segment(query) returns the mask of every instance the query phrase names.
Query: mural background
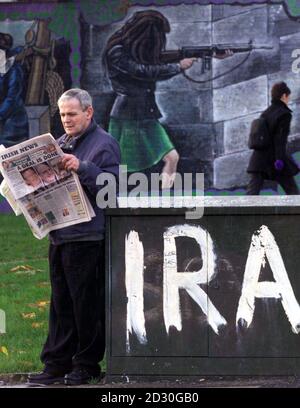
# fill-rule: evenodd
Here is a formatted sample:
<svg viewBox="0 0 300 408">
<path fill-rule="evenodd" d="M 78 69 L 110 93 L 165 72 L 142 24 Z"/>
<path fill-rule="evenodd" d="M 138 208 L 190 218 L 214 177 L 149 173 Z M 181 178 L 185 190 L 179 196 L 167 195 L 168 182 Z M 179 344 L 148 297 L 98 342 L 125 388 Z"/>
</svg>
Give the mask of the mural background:
<svg viewBox="0 0 300 408">
<path fill-rule="evenodd" d="M 246 62 L 233 71 L 212 81 L 201 84 L 193 83 L 181 75 L 157 84 L 156 100 L 163 115 L 160 121 L 166 129 L 180 156 L 178 172 L 205 172 L 205 186 L 207 194 L 218 194 L 227 192 L 243 194 L 248 178 L 246 169 L 251 151 L 246 147 L 250 123 L 270 102 L 270 89 L 273 83 L 282 80 L 286 81 L 292 90 L 290 107 L 294 111 L 289 144 L 289 148 L 297 161 L 300 138 L 300 112 L 299 107 L 300 91 L 299 66 L 297 60 L 300 35 L 300 5 L 295 1 L 273 1 L 241 2 L 237 5 L 230 1 L 184 1 L 140 1 L 138 6 L 135 1 L 109 1 L 103 0 L 58 2 L 12 2 L 0 4 L 0 32 L 9 32 L 13 37 L 15 46 L 31 47 L 37 44 L 26 44 L 26 32 L 34 30 L 37 39 L 38 22 L 46 27 L 46 43 L 41 47 L 45 49 L 53 47 L 47 54 L 39 57 L 44 63 L 42 78 L 51 70 L 58 74 L 65 89 L 79 85 L 90 92 L 94 100 L 96 120 L 104 127 L 108 127 L 109 115 L 115 96 L 102 61 L 104 47 L 108 39 L 136 11 L 148 9 L 158 10 L 170 21 L 171 30 L 167 37 L 166 49 L 177 49 L 183 46 L 210 45 L 216 43 L 248 43 L 251 39 L 255 45 L 266 45 L 273 48 L 268 50 L 253 50 Z M 62 132 L 59 118 L 51 101 L 60 87 L 53 85 L 54 95 L 50 95 L 46 85 L 35 79 L 40 93 L 39 99 L 25 102 L 30 121 L 30 137 L 49 131 L 57 138 Z M 225 60 L 213 59 L 211 70 L 201 76 L 201 62 L 195 63 L 187 74 L 197 80 L 210 79 L 237 66 L 246 57 L 243 52 Z M 27 95 L 34 82 L 30 81 L 30 72 L 38 69 L 33 64 L 31 55 L 27 68 Z M 148 172 L 161 169 L 162 165 L 157 165 Z M 267 189 L 275 186 L 270 182 Z"/>
</svg>

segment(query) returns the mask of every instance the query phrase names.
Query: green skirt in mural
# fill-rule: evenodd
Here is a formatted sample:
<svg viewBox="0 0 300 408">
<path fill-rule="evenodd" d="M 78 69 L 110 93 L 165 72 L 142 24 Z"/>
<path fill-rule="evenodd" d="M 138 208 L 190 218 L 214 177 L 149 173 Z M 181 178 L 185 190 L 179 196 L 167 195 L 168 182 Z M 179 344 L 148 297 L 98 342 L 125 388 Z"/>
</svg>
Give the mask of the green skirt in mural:
<svg viewBox="0 0 300 408">
<path fill-rule="evenodd" d="M 119 142 L 121 150 L 122 164 L 127 164 L 127 171 L 130 172 L 138 171 L 149 168 L 157 163 L 170 151 L 174 149 L 174 146 L 170 140 L 168 135 L 160 123 L 156 119 L 140 120 L 141 121 L 112 118 L 111 117 L 109 125 L 109 133 Z"/>
</svg>

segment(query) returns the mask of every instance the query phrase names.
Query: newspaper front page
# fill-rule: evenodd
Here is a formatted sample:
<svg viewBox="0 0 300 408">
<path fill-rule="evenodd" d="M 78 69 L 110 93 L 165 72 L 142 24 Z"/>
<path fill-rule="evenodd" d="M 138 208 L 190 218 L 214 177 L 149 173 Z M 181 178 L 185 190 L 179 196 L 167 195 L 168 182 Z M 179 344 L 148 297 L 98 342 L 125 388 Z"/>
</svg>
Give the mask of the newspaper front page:
<svg viewBox="0 0 300 408">
<path fill-rule="evenodd" d="M 90 203 L 83 190 L 76 173 L 67 171 L 63 168 L 61 160 L 64 153 L 51 134 L 44 134 L 8 148 L 0 149 L 0 170 L 4 178 L 0 191 L 5 197 L 17 215 L 23 213 L 35 237 L 42 240 L 50 231 L 90 220 L 95 214 Z"/>
</svg>

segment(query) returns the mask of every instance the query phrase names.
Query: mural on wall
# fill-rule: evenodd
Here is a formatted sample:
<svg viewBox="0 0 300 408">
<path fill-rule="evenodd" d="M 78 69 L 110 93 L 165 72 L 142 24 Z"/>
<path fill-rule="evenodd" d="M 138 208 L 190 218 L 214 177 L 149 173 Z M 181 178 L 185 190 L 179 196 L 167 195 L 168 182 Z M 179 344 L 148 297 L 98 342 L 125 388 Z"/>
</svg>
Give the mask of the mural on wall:
<svg viewBox="0 0 300 408">
<path fill-rule="evenodd" d="M 122 164 L 127 165 L 128 172 L 140 171 L 151 167 L 162 160 L 164 164 L 162 171 L 162 188 L 167 188 L 173 185 L 173 178 L 177 168 L 178 154 L 166 131 L 158 120 L 162 115 L 156 103 L 154 94 L 157 82 L 167 80 L 180 74 L 191 67 L 198 57 L 204 58 L 199 49 L 191 49 L 175 52 L 165 51 L 166 43 L 166 34 L 170 32 L 170 25 L 168 19 L 162 14 L 154 9 L 136 12 L 119 30 L 110 37 L 105 48 L 104 57 L 112 87 L 117 96 L 110 114 L 109 132 L 117 139 L 120 145 L 122 158 Z M 214 58 L 224 58 L 231 55 L 224 51 L 219 54 L 215 53 Z"/>
<path fill-rule="evenodd" d="M 2 76 L 3 86 L 2 101 L 3 121 L 16 123 L 17 131 L 13 128 L 9 129 L 9 134 L 6 130 L 6 124 L 0 140 L 6 147 L 43 133 L 50 132 L 57 136 L 61 130 L 57 119 L 57 99 L 66 88 L 70 86 L 70 69 L 68 59 L 68 45 L 65 40 L 54 38 L 48 26 L 50 20 L 44 19 L 36 19 L 31 22 L 22 22 L 21 28 L 18 23 L 18 38 L 23 38 L 23 42 L 7 54 L 14 60 L 11 70 Z M 14 33 L 13 23 L 7 24 L 3 28 Z M 1 33 L 3 37 L 9 35 L 12 44 L 14 41 L 13 35 Z M 22 109 L 22 118 L 18 110 Z M 10 73 L 14 68 L 17 73 Z"/>
<path fill-rule="evenodd" d="M 7 33 L 0 33 L 0 66 L 0 93 L 1 97 L 0 108 L 0 132 L 1 138 L 0 143 L 7 147 L 23 141 L 27 139 L 29 135 L 28 117 L 24 105 L 23 95 L 24 91 L 24 72 L 17 59 L 18 54 L 18 50 L 13 48 L 13 37 Z"/>
<path fill-rule="evenodd" d="M 243 193 L 249 179 L 247 168 L 251 153 L 247 144 L 251 122 L 271 104 L 270 90 L 273 84 L 279 81 L 286 81 L 292 91 L 290 106 L 293 111 L 293 118 L 288 147 L 295 160 L 299 160 L 299 111 L 298 107 L 299 89 L 298 69 L 299 57 L 297 51 L 300 29 L 299 21 L 289 15 L 284 4 L 264 3 L 243 5 L 211 4 L 183 4 L 174 6 L 169 4 L 155 7 L 128 6 L 125 18 L 105 26 L 83 22 L 83 61 L 88 56 L 82 79 L 82 84 L 96 96 L 98 119 L 121 142 L 123 162 L 127 164 L 129 172 L 143 169 L 147 175 L 152 171 L 163 171 L 171 173 L 175 168 L 180 173 L 205 172 L 205 190 L 216 194 L 225 190 Z M 169 72 L 151 74 L 150 67 L 155 65 L 153 55 L 155 46 L 161 47 L 159 61 L 160 70 L 163 66 L 162 62 L 169 61 Z M 176 71 L 175 64 L 185 57 L 199 57 L 187 70 Z M 160 31 L 153 22 L 155 12 L 159 14 L 161 22 L 161 30 L 166 33 L 155 42 L 151 40 Z M 234 54 L 225 59 L 211 58 L 215 49 L 224 52 L 229 49 Z M 144 115 L 148 127 L 138 119 L 139 114 Z M 147 74 L 142 70 L 145 64 L 148 68 L 146 81 L 140 77 Z M 265 186 L 277 190 L 273 182 L 269 181 Z M 128 70 L 138 69 L 132 76 L 128 77 Z M 140 66 L 133 68 L 131 58 Z M 150 120 L 150 116 L 155 119 L 155 128 Z M 124 56 L 126 46 L 130 55 Z"/>
<path fill-rule="evenodd" d="M 140 1 L 137 6 L 135 1 L 77 1 L 72 2 L 6 3 L 0 9 L 0 32 L 10 34 L 16 47 L 21 47 L 29 54 L 14 61 L 22 67 L 25 78 L 22 94 L 29 124 L 29 137 L 50 130 L 56 138 L 63 132 L 56 108 L 56 99 L 63 90 L 72 86 L 80 86 L 90 92 L 94 100 L 96 120 L 120 141 L 124 161 L 130 171 L 142 171 L 148 175 L 154 171 L 163 172 L 165 187 L 172 183 L 172 175 L 175 169 L 180 173 L 204 173 L 206 194 L 220 194 L 226 191 L 243 194 L 249 179 L 247 167 L 251 153 L 247 144 L 251 122 L 271 103 L 270 89 L 275 82 L 286 81 L 292 91 L 289 105 L 293 112 L 288 148 L 294 159 L 300 163 L 299 81 L 300 53 L 298 46 L 300 33 L 300 9 L 294 1 L 240 1 L 238 5 L 231 1 Z M 270 180 L 264 187 L 283 193 Z M 162 69 L 168 65 L 167 72 Z"/>
<path fill-rule="evenodd" d="M 48 4 L 28 5 L 14 4 L 1 5 L 0 14 L 0 36 L 2 40 L 0 46 L 3 69 L 1 71 L 1 99 L 0 112 L 1 124 L 0 143 L 7 147 L 43 133 L 50 132 L 56 137 L 60 136 L 63 129 L 60 122 L 57 106 L 57 100 L 63 91 L 72 85 L 70 55 L 71 51 L 69 39 L 58 31 L 53 23 L 60 17 L 55 17 L 55 11 L 59 10 L 57 5 Z"/>
</svg>

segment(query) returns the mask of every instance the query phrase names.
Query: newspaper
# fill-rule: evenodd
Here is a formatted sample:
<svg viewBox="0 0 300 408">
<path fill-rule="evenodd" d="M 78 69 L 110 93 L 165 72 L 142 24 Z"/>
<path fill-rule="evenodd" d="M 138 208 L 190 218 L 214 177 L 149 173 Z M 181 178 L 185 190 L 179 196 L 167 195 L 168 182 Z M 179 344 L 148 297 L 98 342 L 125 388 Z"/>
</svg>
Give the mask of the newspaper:
<svg viewBox="0 0 300 408">
<path fill-rule="evenodd" d="M 0 188 L 0 192 L 7 200 L 13 209 L 16 215 L 23 213 L 35 237 L 39 239 L 43 238 L 51 231 L 79 223 L 89 221 L 95 214 L 91 205 L 81 185 L 76 173 L 65 170 L 61 162 L 63 152 L 51 134 L 44 134 L 8 148 L 0 147 L 0 170 L 4 179 Z"/>
</svg>

